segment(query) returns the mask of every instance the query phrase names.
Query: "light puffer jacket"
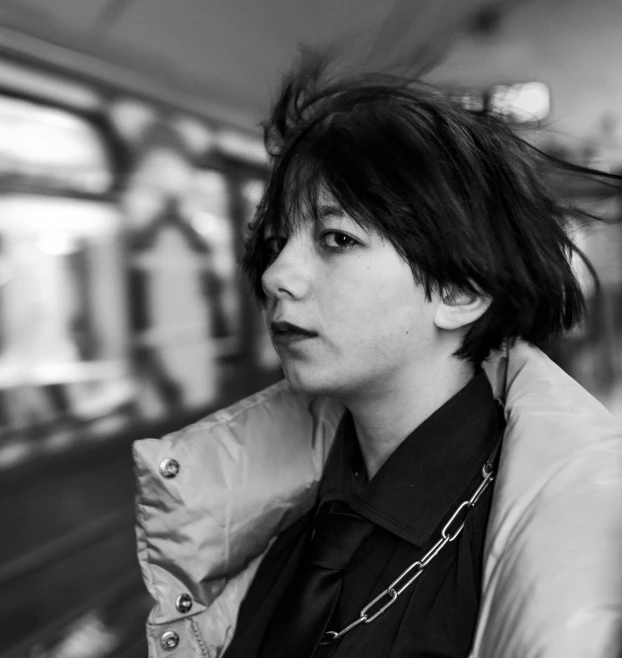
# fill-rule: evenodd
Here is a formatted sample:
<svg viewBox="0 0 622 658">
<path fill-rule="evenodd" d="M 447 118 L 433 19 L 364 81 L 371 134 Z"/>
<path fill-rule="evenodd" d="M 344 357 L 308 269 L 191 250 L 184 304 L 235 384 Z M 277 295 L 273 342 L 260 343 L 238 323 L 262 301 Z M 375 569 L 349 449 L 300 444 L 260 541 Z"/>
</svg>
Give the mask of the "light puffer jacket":
<svg viewBox="0 0 622 658">
<path fill-rule="evenodd" d="M 622 655 L 622 430 L 605 408 L 533 346 L 519 342 L 511 349 L 495 355 L 484 365 L 496 395 L 504 405 L 507 424 L 486 539 L 481 609 L 471 658 L 617 658 Z M 312 507 L 324 462 L 343 408 L 333 401 L 294 394 L 284 381 L 161 440 L 147 439 L 134 443 L 137 478 L 138 555 L 146 584 L 155 601 L 147 626 L 150 657 L 201 658 L 221 656 L 234 633 L 237 612 L 261 559 L 276 534 Z"/>
</svg>

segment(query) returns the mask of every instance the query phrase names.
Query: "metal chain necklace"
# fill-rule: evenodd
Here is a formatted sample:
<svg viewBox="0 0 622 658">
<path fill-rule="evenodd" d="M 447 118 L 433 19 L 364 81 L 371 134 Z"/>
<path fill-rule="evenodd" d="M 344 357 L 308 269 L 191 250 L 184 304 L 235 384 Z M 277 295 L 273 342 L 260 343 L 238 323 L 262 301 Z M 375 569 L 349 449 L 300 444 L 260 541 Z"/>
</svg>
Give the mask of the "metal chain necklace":
<svg viewBox="0 0 622 658">
<path fill-rule="evenodd" d="M 357 619 L 339 631 L 326 631 L 323 635 L 319 645 L 332 644 L 361 624 L 370 624 L 395 603 L 400 595 L 418 579 L 433 560 L 447 544 L 454 541 L 461 533 L 464 527 L 468 514 L 494 479 L 494 470 L 493 465 L 500 446 L 499 441 L 492 454 L 482 468 L 482 481 L 470 499 L 460 503 L 441 531 L 441 536 L 431 549 L 421 558 L 410 565 L 380 594 L 371 601 L 361 610 Z"/>
</svg>

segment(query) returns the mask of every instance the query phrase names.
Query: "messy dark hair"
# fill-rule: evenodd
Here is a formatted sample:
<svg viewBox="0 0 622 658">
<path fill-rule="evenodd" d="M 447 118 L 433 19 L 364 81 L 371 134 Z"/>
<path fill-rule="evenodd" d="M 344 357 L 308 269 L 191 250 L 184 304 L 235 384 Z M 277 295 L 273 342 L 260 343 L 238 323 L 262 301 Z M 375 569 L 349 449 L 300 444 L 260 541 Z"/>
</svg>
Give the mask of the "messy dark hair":
<svg viewBox="0 0 622 658">
<path fill-rule="evenodd" d="M 266 235 L 289 235 L 293 223 L 303 217 L 316 217 L 319 191 L 326 190 L 357 223 L 387 239 L 411 268 L 416 281 L 430 298 L 433 292 L 461 291 L 487 296 L 493 301 L 485 314 L 470 326 L 456 355 L 477 365 L 494 349 L 519 337 L 540 345 L 580 321 L 586 303 L 571 264 L 572 255 L 579 253 L 567 233 L 568 213 L 542 174 L 543 155 L 516 135 L 502 118 L 485 112 L 468 111 L 461 104 L 428 85 L 385 75 L 366 75 L 320 85 L 321 68 L 306 67 L 287 78 L 265 128 L 266 145 L 272 157 L 272 173 L 248 238 L 242 264 L 260 303 L 266 300 L 260 279 L 273 258 Z"/>
</svg>

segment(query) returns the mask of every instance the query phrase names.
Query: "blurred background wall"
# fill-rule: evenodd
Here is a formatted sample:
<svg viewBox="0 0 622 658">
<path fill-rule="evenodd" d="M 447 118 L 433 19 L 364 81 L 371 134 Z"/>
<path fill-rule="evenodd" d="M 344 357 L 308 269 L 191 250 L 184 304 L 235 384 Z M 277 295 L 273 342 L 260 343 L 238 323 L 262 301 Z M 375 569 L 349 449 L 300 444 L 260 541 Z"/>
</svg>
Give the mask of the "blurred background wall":
<svg viewBox="0 0 622 658">
<path fill-rule="evenodd" d="M 280 378 L 279 365 L 237 265 L 245 229 L 265 185 L 268 164 L 258 128 L 278 81 L 297 56 L 299 45 L 332 44 L 340 69 L 393 68 L 412 74 L 425 68 L 427 78 L 474 107 L 491 107 L 520 119 L 524 136 L 551 154 L 605 171 L 622 173 L 622 4 L 617 0 L 394 0 L 176 0 L 3 0 L 0 4 L 0 528 L 0 628 L 3 632 L 0 658 L 144 658 L 144 621 L 150 605 L 134 557 L 132 440 L 171 431 Z M 559 193 L 603 219 L 573 233 L 601 276 L 601 293 L 587 287 L 590 314 L 586 324 L 547 349 L 552 357 L 622 419 L 622 211 L 619 187 L 559 177 Z"/>
</svg>

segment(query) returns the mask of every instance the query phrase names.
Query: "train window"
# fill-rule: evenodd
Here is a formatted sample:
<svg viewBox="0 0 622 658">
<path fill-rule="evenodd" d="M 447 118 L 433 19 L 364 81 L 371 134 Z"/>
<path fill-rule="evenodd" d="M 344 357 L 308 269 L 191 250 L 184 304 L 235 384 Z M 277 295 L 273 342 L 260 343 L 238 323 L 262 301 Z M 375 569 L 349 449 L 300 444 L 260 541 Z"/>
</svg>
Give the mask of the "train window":
<svg viewBox="0 0 622 658">
<path fill-rule="evenodd" d="M 0 179 L 5 185 L 22 183 L 31 186 L 35 184 L 42 188 L 61 189 L 98 194 L 107 192 L 112 184 L 112 173 L 106 149 L 102 140 L 89 123 L 78 116 L 63 110 L 9 97 L 0 97 Z"/>
<path fill-rule="evenodd" d="M 124 311 L 122 304 L 121 217 L 113 204 L 100 195 L 110 187 L 113 177 L 103 141 L 90 124 L 71 113 L 0 96 L 0 120 L 5 128 L 0 137 L 0 421 L 4 436 L 24 436 L 23 432 L 72 427 L 107 417 L 130 403 L 134 395 L 126 359 L 127 345 Z"/>
</svg>

